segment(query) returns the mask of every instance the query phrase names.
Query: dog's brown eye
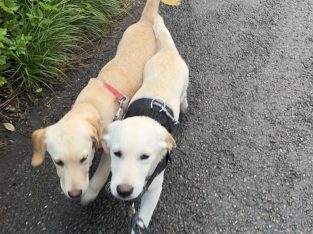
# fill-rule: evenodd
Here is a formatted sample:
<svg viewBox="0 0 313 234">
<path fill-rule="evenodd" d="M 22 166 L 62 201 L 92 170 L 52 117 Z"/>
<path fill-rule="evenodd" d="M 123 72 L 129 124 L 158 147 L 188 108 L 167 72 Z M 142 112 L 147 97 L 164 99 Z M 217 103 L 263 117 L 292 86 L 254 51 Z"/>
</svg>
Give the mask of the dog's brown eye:
<svg viewBox="0 0 313 234">
<path fill-rule="evenodd" d="M 57 160 L 59 161 L 55 161 L 55 164 L 62 167 L 64 166 L 64 164 L 62 160 Z"/>
<path fill-rule="evenodd" d="M 149 156 L 145 154 L 143 155 L 141 155 L 140 158 L 141 160 L 145 160 L 149 158 Z"/>
<path fill-rule="evenodd" d="M 117 152 L 113 152 L 115 156 L 120 158 L 122 155 L 121 151 L 115 151 Z"/>
<path fill-rule="evenodd" d="M 84 163 L 86 161 L 87 157 L 83 157 L 80 161 L 80 163 Z"/>
</svg>

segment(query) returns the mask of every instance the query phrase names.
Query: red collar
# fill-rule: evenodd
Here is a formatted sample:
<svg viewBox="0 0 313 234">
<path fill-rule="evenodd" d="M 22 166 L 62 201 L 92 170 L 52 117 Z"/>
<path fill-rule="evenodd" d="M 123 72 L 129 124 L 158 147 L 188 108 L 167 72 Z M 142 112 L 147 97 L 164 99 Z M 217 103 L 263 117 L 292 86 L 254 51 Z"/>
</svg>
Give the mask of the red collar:
<svg viewBox="0 0 313 234">
<path fill-rule="evenodd" d="M 103 85 L 110 93 L 114 95 L 117 101 L 120 105 L 122 105 L 126 102 L 128 101 L 127 97 L 122 94 L 116 89 L 112 86 L 106 82 L 104 82 Z M 71 106 L 71 110 L 73 108 L 74 104 L 72 104 Z"/>
<path fill-rule="evenodd" d="M 109 84 L 105 82 L 104 81 L 103 85 L 107 90 L 115 96 L 117 103 L 118 101 L 119 107 L 119 108 L 113 119 L 114 120 L 119 118 L 122 111 L 123 113 L 124 111 L 123 109 L 125 108 L 124 105 L 127 104 L 128 100 L 128 98 L 122 94 L 116 89 Z M 99 147 L 98 150 L 98 152 L 103 152 L 103 148 L 101 147 Z M 71 110 L 73 108 L 74 104 L 71 106 Z"/>
<path fill-rule="evenodd" d="M 119 102 L 124 96 L 125 95 L 123 95 L 116 89 L 109 84 L 105 82 L 104 81 L 103 85 L 106 89 L 114 95 Z"/>
<path fill-rule="evenodd" d="M 113 121 L 114 121 L 123 117 L 125 109 L 126 109 L 128 102 L 128 97 L 122 94 L 117 90 L 109 84 L 105 82 L 103 84 L 105 88 L 115 96 L 117 103 L 118 101 L 119 106 L 118 110 L 115 115 L 114 114 Z"/>
</svg>

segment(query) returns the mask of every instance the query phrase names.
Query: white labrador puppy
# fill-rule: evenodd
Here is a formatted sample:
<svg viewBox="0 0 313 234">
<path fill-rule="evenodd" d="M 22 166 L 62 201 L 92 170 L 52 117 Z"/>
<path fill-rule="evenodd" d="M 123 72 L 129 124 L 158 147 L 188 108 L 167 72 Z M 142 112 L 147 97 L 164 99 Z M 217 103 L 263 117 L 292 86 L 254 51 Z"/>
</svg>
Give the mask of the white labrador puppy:
<svg viewBox="0 0 313 234">
<path fill-rule="evenodd" d="M 158 47 L 158 52 L 145 64 L 143 85 L 137 92 L 132 99 L 124 120 L 110 123 L 107 133 L 103 138 L 110 149 L 112 178 L 110 188 L 113 195 L 122 200 L 129 200 L 134 199 L 142 195 L 139 216 L 147 227 L 159 198 L 162 188 L 164 170 L 160 171 L 147 189 L 146 187 L 148 179 L 154 172 L 157 166 L 176 145 L 175 141 L 170 133 L 173 129 L 178 121 L 180 111 L 185 112 L 187 107 L 187 102 L 186 93 L 189 77 L 189 72 L 186 64 L 179 54 L 172 38 L 161 17 L 158 14 L 155 19 L 153 28 L 157 39 Z"/>
</svg>

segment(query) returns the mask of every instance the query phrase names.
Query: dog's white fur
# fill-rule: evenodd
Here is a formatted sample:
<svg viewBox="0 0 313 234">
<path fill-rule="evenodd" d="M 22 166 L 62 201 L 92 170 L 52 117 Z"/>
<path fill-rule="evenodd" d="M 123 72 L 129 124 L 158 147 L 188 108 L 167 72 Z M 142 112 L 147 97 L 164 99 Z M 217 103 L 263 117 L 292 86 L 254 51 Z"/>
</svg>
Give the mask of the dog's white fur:
<svg viewBox="0 0 313 234">
<path fill-rule="evenodd" d="M 119 199 L 126 200 L 137 198 L 142 193 L 145 183 L 146 178 L 151 175 L 160 161 L 172 148 L 176 147 L 175 141 L 165 128 L 156 121 L 148 117 L 138 116 L 114 122 L 109 127 L 108 133 L 103 137 L 110 149 L 112 178 L 110 187 L 113 195 Z M 143 85 L 134 96 L 131 102 L 143 97 L 157 97 L 162 98 L 169 107 L 173 110 L 175 120 L 178 120 L 180 111 L 185 112 L 187 107 L 187 97 L 186 92 L 189 79 L 188 67 L 178 52 L 172 38 L 161 17 L 157 15 L 154 22 L 154 30 L 159 47 L 158 51 L 147 63 L 144 70 L 144 78 Z M 164 171 L 157 176 L 142 197 L 139 215 L 143 220 L 146 226 L 149 224 L 151 217 L 156 206 L 162 189 L 163 177 Z M 117 185 L 128 185 L 133 187 L 133 192 L 127 197 L 122 197 L 117 193 Z M 142 155 L 148 155 L 149 159 L 142 159 Z"/>
<path fill-rule="evenodd" d="M 118 104 L 112 94 L 102 85 L 105 81 L 131 99 L 142 83 L 143 75 L 143 70 L 146 63 L 156 52 L 156 42 L 153 28 L 153 20 L 158 11 L 160 0 L 148 0 L 142 14 L 141 19 L 136 23 L 132 25 L 125 31 L 117 49 L 116 56 L 107 64 L 102 69 L 96 79 L 91 79 L 87 86 L 83 89 L 77 98 L 72 109 L 62 118 L 56 123 L 43 129 L 39 129 L 33 132 L 32 137 L 33 150 L 32 165 L 37 166 L 43 162 L 46 150 L 48 151 L 56 167 L 62 189 L 65 195 L 69 197 L 70 194 L 81 194 L 82 203 L 87 203 L 95 199 L 103 186 L 110 172 L 110 159 L 109 155 L 103 154 L 98 167 L 89 183 L 89 169 L 94 156 L 94 148 L 99 144 L 99 140 L 102 135 L 101 130 L 107 127 L 112 121 L 114 115 L 118 109 Z"/>
</svg>

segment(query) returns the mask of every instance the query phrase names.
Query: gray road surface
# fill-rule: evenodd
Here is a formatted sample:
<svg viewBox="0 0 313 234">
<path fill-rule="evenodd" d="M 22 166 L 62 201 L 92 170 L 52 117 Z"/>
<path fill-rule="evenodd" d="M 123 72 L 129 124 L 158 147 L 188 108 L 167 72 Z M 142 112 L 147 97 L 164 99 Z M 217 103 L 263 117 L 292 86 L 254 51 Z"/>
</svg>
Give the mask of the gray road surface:
<svg viewBox="0 0 313 234">
<path fill-rule="evenodd" d="M 179 148 L 174 154 L 173 164 L 167 169 L 163 192 L 150 226 L 153 233 L 313 233 L 313 166 L 312 141 L 313 115 L 313 0 L 184 0 L 182 5 L 177 8 L 161 6 L 161 12 L 180 52 L 190 66 L 189 109 L 187 116 L 183 117 L 178 143 Z M 61 192 L 53 165 L 48 159 L 43 166 L 35 170 L 30 167 L 31 150 L 28 130 L 19 144 L 25 148 L 10 158 L 4 156 L 0 182 L 0 226 L 3 233 L 127 233 L 129 229 L 128 205 L 118 201 L 103 191 L 95 202 L 84 208 L 78 203 L 69 201 Z M 111 40 L 109 49 L 89 61 L 88 65 L 72 73 L 72 79 L 81 79 L 77 87 L 82 88 L 91 76 L 95 76 L 104 63 L 113 57 L 121 32 Z M 59 98 L 54 106 L 43 106 L 42 110 L 49 108 L 49 120 L 44 123 L 40 111 L 30 109 L 28 123 L 34 129 L 45 124 L 51 124 L 63 115 L 78 91 L 73 93 L 68 89 L 57 91 L 57 94 L 71 93 L 71 99 L 65 103 Z M 138 19 L 142 4 L 123 23 L 122 31 L 132 22 Z"/>
</svg>

